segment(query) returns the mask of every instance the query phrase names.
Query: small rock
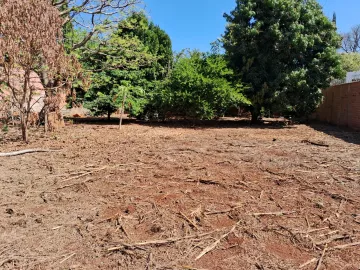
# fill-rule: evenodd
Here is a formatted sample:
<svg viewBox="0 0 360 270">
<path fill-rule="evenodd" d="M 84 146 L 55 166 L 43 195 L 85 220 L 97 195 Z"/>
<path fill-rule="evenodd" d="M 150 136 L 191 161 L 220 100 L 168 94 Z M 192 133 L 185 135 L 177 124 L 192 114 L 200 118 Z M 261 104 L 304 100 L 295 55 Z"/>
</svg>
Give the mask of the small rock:
<svg viewBox="0 0 360 270">
<path fill-rule="evenodd" d="M 14 214 L 14 210 L 10 208 L 8 208 L 7 210 L 6 208 L 6 213 L 11 215 Z"/>
<path fill-rule="evenodd" d="M 136 207 L 134 205 L 130 205 L 125 209 L 125 213 L 128 214 L 132 214 L 136 211 Z"/>
<path fill-rule="evenodd" d="M 42 219 L 41 218 L 37 218 L 36 217 L 35 222 L 41 224 L 42 223 Z"/>
<path fill-rule="evenodd" d="M 159 233 L 163 231 L 163 228 L 161 226 L 157 225 L 153 225 L 150 230 L 151 230 L 151 232 L 155 233 Z"/>
</svg>

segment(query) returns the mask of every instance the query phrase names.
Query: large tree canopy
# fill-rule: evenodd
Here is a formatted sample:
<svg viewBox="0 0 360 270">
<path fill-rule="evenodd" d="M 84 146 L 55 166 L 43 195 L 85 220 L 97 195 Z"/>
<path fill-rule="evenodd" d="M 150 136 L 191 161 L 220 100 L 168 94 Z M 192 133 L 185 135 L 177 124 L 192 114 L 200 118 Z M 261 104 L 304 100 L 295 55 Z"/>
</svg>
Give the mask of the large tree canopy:
<svg viewBox="0 0 360 270">
<path fill-rule="evenodd" d="M 324 15 L 321 7 L 316 0 L 237 0 L 236 7 L 229 15 L 225 14 L 228 23 L 223 40 L 226 55 L 231 65 L 239 75 L 244 83 L 250 85 L 247 94 L 252 102 L 253 107 L 252 111 L 253 119 L 256 121 L 262 108 L 271 109 L 276 105 L 276 110 L 289 110 L 299 114 L 308 114 L 313 111 L 321 100 L 321 89 L 328 86 L 332 78 L 342 75 L 339 56 L 336 51 L 340 44 L 340 38 L 336 31 L 335 25 Z"/>
</svg>

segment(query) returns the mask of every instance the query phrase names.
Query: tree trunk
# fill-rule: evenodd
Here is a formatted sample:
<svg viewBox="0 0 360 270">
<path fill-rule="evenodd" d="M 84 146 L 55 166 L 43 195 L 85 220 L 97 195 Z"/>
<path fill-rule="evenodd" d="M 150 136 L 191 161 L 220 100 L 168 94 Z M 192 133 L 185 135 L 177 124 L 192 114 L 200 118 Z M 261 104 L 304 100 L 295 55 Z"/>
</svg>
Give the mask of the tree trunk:
<svg viewBox="0 0 360 270">
<path fill-rule="evenodd" d="M 124 91 L 122 104 L 121 111 L 121 112 L 119 124 L 119 129 L 121 129 L 123 120 L 123 116 L 125 107 L 126 93 L 125 89 Z"/>
<path fill-rule="evenodd" d="M 108 111 L 108 121 L 110 121 L 111 117 L 111 113 L 112 112 Z"/>
<path fill-rule="evenodd" d="M 47 133 L 48 131 L 48 107 L 47 100 L 49 95 L 48 94 L 48 89 L 50 81 L 49 82 L 48 73 L 45 69 L 40 73 L 40 78 L 45 89 L 44 106 L 43 110 L 44 112 L 44 132 Z M 43 60 L 42 63 L 45 67 L 45 63 Z"/>
<path fill-rule="evenodd" d="M 49 113 L 48 110 L 48 103 L 47 105 L 48 100 L 48 96 L 46 93 L 44 101 L 44 132 L 47 133 L 48 131 L 49 124 L 48 117 L 49 116 L 48 113 Z M 47 94 L 47 91 L 46 92 Z"/>
<path fill-rule="evenodd" d="M 25 113 L 21 112 L 20 114 L 21 118 L 21 125 L 22 137 L 23 141 L 28 142 L 28 135 L 27 124 L 26 117 Z"/>
<path fill-rule="evenodd" d="M 256 107 L 254 106 L 251 111 L 251 117 L 252 115 L 251 122 L 252 123 L 254 124 L 259 123 L 260 110 Z"/>
<path fill-rule="evenodd" d="M 12 102 L 11 107 L 11 114 L 12 126 L 15 126 L 14 113 L 14 102 Z"/>
</svg>

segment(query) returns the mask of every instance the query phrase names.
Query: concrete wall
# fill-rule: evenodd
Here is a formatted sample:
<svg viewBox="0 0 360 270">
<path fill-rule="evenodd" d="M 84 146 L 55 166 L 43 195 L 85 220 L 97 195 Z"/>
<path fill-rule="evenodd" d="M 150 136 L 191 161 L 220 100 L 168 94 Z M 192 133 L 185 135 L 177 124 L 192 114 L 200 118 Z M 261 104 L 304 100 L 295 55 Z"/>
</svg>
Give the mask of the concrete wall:
<svg viewBox="0 0 360 270">
<path fill-rule="evenodd" d="M 315 115 L 316 119 L 320 121 L 329 123 L 341 126 L 346 126 L 360 131 L 360 82 L 355 82 L 333 86 L 323 91 L 324 96 L 324 100 L 317 111 Z"/>
</svg>

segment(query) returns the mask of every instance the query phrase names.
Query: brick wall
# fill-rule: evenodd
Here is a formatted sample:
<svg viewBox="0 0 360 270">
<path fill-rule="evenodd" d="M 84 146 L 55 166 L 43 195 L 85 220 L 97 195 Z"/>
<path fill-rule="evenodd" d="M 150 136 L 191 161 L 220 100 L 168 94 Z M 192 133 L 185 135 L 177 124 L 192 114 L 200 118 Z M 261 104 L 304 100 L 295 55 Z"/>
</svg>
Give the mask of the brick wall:
<svg viewBox="0 0 360 270">
<path fill-rule="evenodd" d="M 360 131 L 360 82 L 356 82 L 352 83 L 344 84 L 333 86 L 323 91 L 324 96 L 324 100 L 318 109 L 315 115 L 316 119 L 325 122 L 341 126 L 346 126 Z"/>
</svg>

